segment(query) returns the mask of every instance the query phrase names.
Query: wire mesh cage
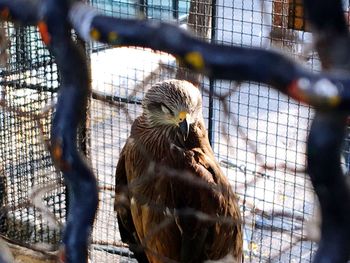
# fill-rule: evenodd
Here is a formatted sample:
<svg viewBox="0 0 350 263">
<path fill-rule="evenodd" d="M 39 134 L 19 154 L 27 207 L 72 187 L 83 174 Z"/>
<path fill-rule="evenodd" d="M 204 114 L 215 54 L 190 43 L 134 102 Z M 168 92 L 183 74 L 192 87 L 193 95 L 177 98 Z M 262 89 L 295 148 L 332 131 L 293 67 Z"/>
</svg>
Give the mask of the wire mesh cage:
<svg viewBox="0 0 350 263">
<path fill-rule="evenodd" d="M 49 133 L 51 121 L 51 110 L 49 106 L 55 98 L 58 86 L 58 76 L 56 67 L 53 60 L 42 43 L 40 36 L 35 28 L 22 28 L 8 23 L 1 25 L 9 39 L 8 48 L 8 60 L 0 70 L 0 101 L 1 105 L 0 118 L 0 183 L 1 193 L 0 232 L 1 236 L 16 244 L 27 245 L 37 245 L 45 243 L 54 246 L 48 249 L 54 249 L 60 243 L 60 230 L 55 221 L 63 222 L 65 218 L 66 207 L 65 198 L 66 200 L 65 189 L 61 183 L 61 177 L 54 167 L 46 143 Z"/>
<path fill-rule="evenodd" d="M 143 48 L 125 47 L 116 48 L 108 45 L 94 43 L 89 45 L 87 51 L 90 61 L 92 77 L 92 90 L 88 111 L 88 119 L 80 137 L 81 148 L 86 152 L 99 182 L 100 192 L 99 208 L 92 236 L 90 255 L 92 262 L 136 262 L 127 245 L 121 242 L 114 208 L 115 172 L 120 152 L 130 133 L 132 121 L 142 113 L 141 102 L 145 93 L 152 85 L 160 81 L 173 78 L 185 78 L 199 82 L 203 98 L 203 112 L 210 141 L 216 157 L 238 196 L 243 222 L 245 262 L 310 262 L 316 249 L 317 227 L 317 201 L 305 170 L 306 139 L 314 110 L 266 86 L 255 83 L 239 83 L 209 79 L 186 70 L 172 55 Z M 2 110 L 0 114 L 0 201 L 2 209 L 0 215 L 0 234 L 14 241 L 30 244 L 42 242 L 57 245 L 60 240 L 60 230 L 57 224 L 64 223 L 67 208 L 66 193 L 60 177 L 52 163 L 46 140 L 50 131 L 52 110 L 48 107 L 55 101 L 59 80 L 56 65 L 43 46 L 35 29 L 14 27 L 10 24 L 4 24 L 11 42 L 9 46 L 9 63 L 0 70 L 0 101 Z M 304 66 L 316 71 L 320 70 L 320 62 L 311 47 L 312 40 L 300 0 L 231 0 L 141 0 L 137 1 L 91 0 L 90 4 L 103 13 L 118 17 L 161 20 L 175 23 L 208 42 L 251 47 L 273 48 L 299 60 Z M 344 146 L 344 164 L 348 163 L 348 138 Z M 350 3 L 344 2 L 346 11 Z M 56 222 L 52 223 L 52 214 Z"/>
<path fill-rule="evenodd" d="M 313 114 L 313 110 L 263 85 L 255 83 L 237 83 L 203 78 L 200 83 L 203 96 L 203 109 L 210 140 L 214 151 L 225 173 L 229 178 L 233 188 L 240 198 L 241 211 L 244 216 L 244 250 L 246 262 L 310 262 L 317 246 L 309 237 L 314 235 L 307 232 L 320 223 L 314 218 L 317 208 L 314 193 L 305 170 L 306 137 Z M 90 107 L 90 157 L 101 187 L 100 206 L 93 238 L 92 259 L 101 262 L 115 254 L 127 256 L 117 231 L 110 231 L 117 228 L 113 207 L 114 175 L 119 153 L 129 135 L 131 122 L 141 113 L 140 103 L 146 90 L 154 83 L 165 79 L 179 77 L 175 58 L 166 54 L 138 48 L 117 48 L 91 45 L 91 60 L 93 87 L 93 96 Z M 276 49 L 300 61 L 305 66 L 315 71 L 320 71 L 320 63 L 318 57 L 311 49 L 312 37 L 308 30 L 300 1 L 279 0 L 261 1 L 214 1 L 91 1 L 92 5 L 98 7 L 101 12 L 118 17 L 136 17 L 160 20 L 176 23 L 192 32 L 201 38 L 214 43 Z"/>
</svg>

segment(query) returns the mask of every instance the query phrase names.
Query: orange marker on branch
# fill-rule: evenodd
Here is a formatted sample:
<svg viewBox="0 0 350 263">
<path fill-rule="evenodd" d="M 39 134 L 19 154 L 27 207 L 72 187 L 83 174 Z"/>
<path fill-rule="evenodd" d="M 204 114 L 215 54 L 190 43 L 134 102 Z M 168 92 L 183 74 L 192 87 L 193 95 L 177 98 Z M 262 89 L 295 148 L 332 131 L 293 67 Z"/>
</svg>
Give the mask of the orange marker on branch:
<svg viewBox="0 0 350 263">
<path fill-rule="evenodd" d="M 48 45 L 50 44 L 51 40 L 51 35 L 49 34 L 47 24 L 43 21 L 39 21 L 37 25 L 42 39 L 45 44 Z"/>
</svg>

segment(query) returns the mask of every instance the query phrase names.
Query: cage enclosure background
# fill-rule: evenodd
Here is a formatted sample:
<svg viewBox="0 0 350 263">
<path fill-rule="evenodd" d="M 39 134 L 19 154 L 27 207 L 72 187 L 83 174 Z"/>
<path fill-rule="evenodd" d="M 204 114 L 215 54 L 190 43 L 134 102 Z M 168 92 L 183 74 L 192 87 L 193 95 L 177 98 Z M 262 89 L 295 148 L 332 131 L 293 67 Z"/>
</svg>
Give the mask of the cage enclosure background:
<svg viewBox="0 0 350 263">
<path fill-rule="evenodd" d="M 240 206 L 244 221 L 244 246 L 245 262 L 310 262 L 317 246 L 310 239 L 308 231 L 319 223 L 312 215 L 317 214 L 316 200 L 307 175 L 303 172 L 306 168 L 305 159 L 306 139 L 313 114 L 312 109 L 289 98 L 264 85 L 253 83 L 238 83 L 209 79 L 178 68 L 175 58 L 171 55 L 147 49 L 128 47 L 117 48 L 101 44 L 93 43 L 88 46 L 92 77 L 92 93 L 89 103 L 87 123 L 79 137 L 80 146 L 87 154 L 98 180 L 100 188 L 100 205 L 93 232 L 90 256 L 93 262 L 135 262 L 126 245 L 121 242 L 114 208 L 115 170 L 121 149 L 130 133 L 131 122 L 141 113 L 141 101 L 147 89 L 156 82 L 174 77 L 187 77 L 199 80 L 203 98 L 203 112 L 212 146 L 224 172 L 229 178 L 233 188 L 240 198 Z M 59 222 L 64 222 L 66 211 L 66 191 L 52 163 L 45 140 L 49 136 L 52 111 L 49 106 L 54 104 L 59 84 L 57 70 L 54 62 L 43 45 L 36 29 L 16 27 L 9 23 L 5 25 L 10 40 L 8 65 L 0 69 L 0 234 L 12 240 L 29 244 L 46 243 L 56 246 L 60 239 L 60 230 L 48 222 L 48 218 L 32 205 L 31 193 L 41 188 L 45 194 L 41 198 L 45 207 L 52 213 Z M 161 20 L 176 23 L 183 28 L 191 31 L 205 41 L 222 44 L 277 49 L 315 71 L 320 70 L 320 63 L 315 53 L 309 49 L 312 38 L 300 10 L 300 1 L 296 0 L 191 0 L 91 0 L 90 4 L 105 14 L 118 17 Z M 349 137 L 344 145 L 344 164 L 349 167 Z M 232 94 L 223 100 L 220 96 L 233 90 Z M 349 2 L 343 1 L 347 16 Z"/>
<path fill-rule="evenodd" d="M 303 172 L 306 167 L 305 160 L 306 138 L 313 114 L 313 110 L 263 85 L 255 83 L 238 83 L 204 78 L 201 83 L 205 119 L 214 152 L 240 199 L 241 210 L 244 217 L 244 249 L 246 262 L 310 262 L 317 245 L 308 239 L 307 231 L 320 222 L 313 218 L 316 208 L 316 200 L 307 175 Z M 146 90 L 153 84 L 161 80 L 178 77 L 178 73 L 175 58 L 167 54 L 140 48 L 116 48 L 99 44 L 92 44 L 89 48 L 91 62 L 93 91 L 89 111 L 88 137 L 90 144 L 88 148 L 89 156 L 101 187 L 99 212 L 94 230 L 91 251 L 92 260 L 99 262 L 107 262 L 111 260 L 133 260 L 125 245 L 121 243 L 115 213 L 113 209 L 115 170 L 119 155 L 129 133 L 131 123 L 141 112 L 140 102 Z M 299 20 L 299 1 L 278 0 L 262 1 L 255 0 L 244 1 L 202 0 L 194 1 L 109 1 L 96 0 L 90 2 L 103 13 L 118 17 L 152 19 L 174 23 L 195 33 L 198 37 L 214 43 L 251 47 L 274 48 L 299 61 L 305 66 L 315 71 L 320 71 L 320 63 L 315 53 L 309 49 L 312 39 L 311 33 L 304 31 L 305 27 Z M 217 95 L 222 95 L 235 88 L 235 92 L 223 102 Z M 225 108 L 229 109 L 229 114 L 225 113 Z M 348 11 L 348 2 L 344 7 Z"/>
<path fill-rule="evenodd" d="M 56 67 L 47 50 L 44 46 L 36 29 L 31 27 L 27 28 L 15 27 L 10 23 L 5 25 L 7 36 L 10 41 L 8 50 L 9 58 L 6 67 L 0 68 L 0 101 L 1 105 L 0 116 L 0 175 L 1 203 L 0 218 L 0 234 L 12 241 L 33 245 L 44 243 L 54 245 L 49 250 L 54 249 L 60 240 L 60 229 L 51 223 L 45 214 L 45 210 L 50 211 L 58 221 L 63 222 L 65 217 L 65 189 L 60 182 L 60 175 L 55 172 L 50 155 L 44 142 L 48 136 L 51 123 L 51 111 L 49 105 L 53 103 L 59 83 Z M 36 205 L 43 209 L 35 207 L 33 197 L 38 198 Z"/>
</svg>

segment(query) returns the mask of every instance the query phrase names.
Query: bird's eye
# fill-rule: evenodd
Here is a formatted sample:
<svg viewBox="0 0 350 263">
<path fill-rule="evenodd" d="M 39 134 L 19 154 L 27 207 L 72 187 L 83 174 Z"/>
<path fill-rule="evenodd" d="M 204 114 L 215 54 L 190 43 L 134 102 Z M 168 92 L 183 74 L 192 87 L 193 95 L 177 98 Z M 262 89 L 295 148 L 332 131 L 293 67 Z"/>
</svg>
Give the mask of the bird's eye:
<svg viewBox="0 0 350 263">
<path fill-rule="evenodd" d="M 165 114 L 169 114 L 173 115 L 173 113 L 166 105 L 162 104 L 161 105 L 161 109 Z"/>
</svg>

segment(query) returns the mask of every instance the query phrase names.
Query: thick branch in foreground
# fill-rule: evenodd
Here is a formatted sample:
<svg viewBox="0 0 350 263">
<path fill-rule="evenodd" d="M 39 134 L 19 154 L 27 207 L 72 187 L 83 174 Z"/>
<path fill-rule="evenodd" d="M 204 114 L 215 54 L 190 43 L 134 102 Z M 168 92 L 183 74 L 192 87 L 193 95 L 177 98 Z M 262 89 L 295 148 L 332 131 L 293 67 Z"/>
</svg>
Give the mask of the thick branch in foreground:
<svg viewBox="0 0 350 263">
<path fill-rule="evenodd" d="M 187 24 L 189 31 L 193 33 L 197 37 L 202 40 L 207 41 L 211 39 L 212 29 L 211 31 L 212 21 L 212 11 L 213 7 L 212 4 L 212 0 L 191 0 L 190 5 Z M 202 75 L 182 66 L 181 60 L 177 69 L 177 70 L 175 78 L 178 79 L 183 79 L 192 82 L 195 86 L 199 86 L 202 81 Z"/>
<path fill-rule="evenodd" d="M 162 51 L 172 54 L 185 65 L 191 69 L 213 78 L 240 81 L 253 81 L 268 84 L 297 100 L 302 101 L 317 108 L 332 109 L 350 111 L 350 91 L 343 88 L 350 85 L 350 77 L 339 73 L 325 74 L 315 74 L 305 69 L 297 63 L 277 52 L 254 48 L 246 48 L 208 43 L 195 38 L 175 25 L 147 20 L 126 20 L 99 15 L 96 10 L 81 3 L 74 5 L 70 13 L 70 19 L 75 29 L 81 37 L 88 41 L 93 40 L 118 46 L 140 46 Z"/>
<path fill-rule="evenodd" d="M 40 5 L 43 3 L 39 0 L 0 0 L 0 15 L 1 19 L 6 20 L 17 22 L 23 25 L 32 25 L 36 24 L 39 20 L 40 14 Z"/>
<path fill-rule="evenodd" d="M 69 1 L 57 0 L 48 0 L 45 2 L 44 25 L 41 31 L 43 39 L 48 46 L 51 53 L 55 58 L 61 78 L 61 82 L 56 110 L 53 121 L 51 136 L 51 153 L 56 165 L 63 173 L 66 184 L 68 188 L 69 206 L 68 216 L 63 239 L 63 256 L 64 262 L 70 262 L 74 263 L 83 262 L 87 262 L 88 241 L 90 236 L 98 204 L 97 183 L 91 169 L 84 160 L 77 149 L 77 129 L 80 122 L 84 120 L 86 113 L 87 99 L 90 92 L 90 78 L 88 73 L 87 60 L 83 52 L 73 42 L 70 35 L 70 29 L 67 20 L 67 16 L 69 5 Z"/>
<path fill-rule="evenodd" d="M 348 71 L 349 69 L 350 54 L 349 50 L 350 42 L 347 23 L 346 24 L 345 15 L 342 6 L 342 1 L 336 0 L 337 1 L 323 0 L 318 1 L 306 0 L 304 2 L 306 12 L 310 22 L 311 26 L 314 30 L 313 34 L 315 41 L 315 45 L 324 69 L 340 69 Z"/>
<path fill-rule="evenodd" d="M 341 168 L 340 155 L 344 138 L 347 119 L 347 115 L 332 111 L 328 112 L 316 111 L 316 113 L 309 134 L 307 151 L 308 155 L 308 170 L 313 186 L 318 197 L 321 209 L 321 238 L 314 262 L 321 263 L 331 262 L 338 263 L 347 262 L 350 256 L 350 190 Z M 324 69 L 341 70 L 350 73 L 350 51 L 349 47 L 350 41 L 347 26 L 343 15 L 342 4 L 341 0 L 321 0 L 316 2 L 312 0 L 305 0 L 304 2 L 311 26 L 315 30 L 314 34 L 316 42 L 316 47 L 318 52 Z M 342 88 L 347 92 L 350 88 L 348 84 Z M 332 85 L 326 85 L 327 90 L 332 89 Z"/>
<path fill-rule="evenodd" d="M 322 223 L 321 230 L 321 238 L 314 262 L 346 262 L 349 256 L 350 238 L 350 207 L 350 194 L 348 186 L 342 173 L 340 161 L 340 153 L 343 140 L 346 117 L 339 114 L 324 113 L 316 113 L 311 129 L 308 141 L 308 172 L 311 178 L 312 183 L 319 200 L 321 208 Z"/>
</svg>

